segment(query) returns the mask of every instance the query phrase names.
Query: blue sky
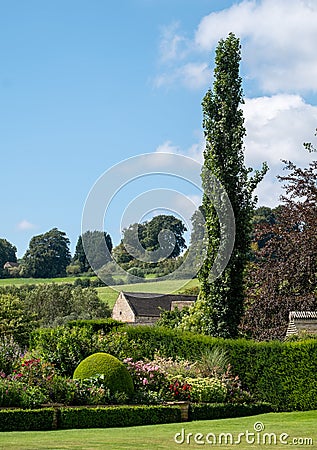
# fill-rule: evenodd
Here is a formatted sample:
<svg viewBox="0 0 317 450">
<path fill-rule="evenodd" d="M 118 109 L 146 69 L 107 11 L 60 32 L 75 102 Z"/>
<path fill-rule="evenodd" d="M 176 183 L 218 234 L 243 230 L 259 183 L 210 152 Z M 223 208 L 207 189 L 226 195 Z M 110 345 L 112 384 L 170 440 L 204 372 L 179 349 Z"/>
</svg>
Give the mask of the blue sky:
<svg viewBox="0 0 317 450">
<path fill-rule="evenodd" d="M 314 157 L 302 151 L 302 141 L 314 141 L 314 131 L 317 125 L 317 58 L 315 48 L 317 40 L 317 3 L 309 0 L 216 1 L 208 0 L 177 0 L 65 1 L 13 0 L 9 2 L 0 0 L 0 148 L 2 159 L 0 185 L 2 196 L 2 217 L 0 235 L 18 247 L 18 255 L 23 256 L 31 237 L 57 227 L 67 233 L 73 248 L 81 231 L 82 213 L 88 193 L 98 178 L 112 166 L 133 156 L 160 151 L 172 152 L 202 161 L 203 137 L 201 125 L 201 99 L 211 85 L 214 53 L 217 42 L 231 31 L 241 38 L 242 56 L 241 72 L 246 100 L 244 111 L 248 136 L 245 143 L 247 164 L 259 169 L 262 161 L 267 161 L 271 169 L 258 191 L 259 205 L 277 205 L 280 189 L 275 177 L 282 169 L 281 159 L 286 158 L 303 165 Z M 110 216 L 104 221 L 116 244 L 120 238 L 120 218 L 124 207 L 143 191 L 163 186 L 163 177 L 153 182 L 144 176 L 137 188 L 129 187 L 130 198 L 121 192 Z M 184 187 L 184 194 L 199 202 L 199 194 Z M 173 181 L 168 187 L 179 189 Z"/>
</svg>

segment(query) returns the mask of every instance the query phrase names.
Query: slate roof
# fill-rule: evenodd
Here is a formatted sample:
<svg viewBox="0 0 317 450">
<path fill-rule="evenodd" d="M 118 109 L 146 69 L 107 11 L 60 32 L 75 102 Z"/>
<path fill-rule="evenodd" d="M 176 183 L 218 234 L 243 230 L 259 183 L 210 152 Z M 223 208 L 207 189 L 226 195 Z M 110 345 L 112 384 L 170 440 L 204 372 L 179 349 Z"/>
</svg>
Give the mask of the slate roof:
<svg viewBox="0 0 317 450">
<path fill-rule="evenodd" d="M 136 316 L 140 316 L 159 317 L 161 313 L 160 308 L 166 310 L 171 310 L 171 306 L 172 302 L 183 301 L 196 301 L 196 296 L 185 295 L 179 294 L 169 294 L 147 293 L 123 292 L 122 293 Z"/>
<path fill-rule="evenodd" d="M 19 265 L 19 263 L 15 262 L 13 262 L 9 261 L 5 263 L 3 267 L 4 269 L 8 268 L 12 268 L 20 266 Z"/>
<path fill-rule="evenodd" d="M 289 314 L 289 322 L 287 330 L 286 335 L 287 336 L 298 334 L 299 329 L 305 328 L 312 332 L 317 332 L 317 311 L 291 311 Z"/>
<path fill-rule="evenodd" d="M 289 318 L 290 320 L 295 319 L 317 319 L 317 311 L 291 311 L 289 314 Z"/>
</svg>

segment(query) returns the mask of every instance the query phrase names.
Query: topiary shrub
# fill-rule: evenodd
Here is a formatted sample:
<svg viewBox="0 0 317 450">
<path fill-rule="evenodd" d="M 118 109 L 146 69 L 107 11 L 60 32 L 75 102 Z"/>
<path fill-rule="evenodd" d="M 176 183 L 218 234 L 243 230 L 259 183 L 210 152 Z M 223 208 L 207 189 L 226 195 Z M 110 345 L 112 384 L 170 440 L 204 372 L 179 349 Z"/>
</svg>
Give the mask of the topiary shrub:
<svg viewBox="0 0 317 450">
<path fill-rule="evenodd" d="M 103 380 L 105 384 L 112 393 L 124 393 L 130 397 L 134 391 L 133 382 L 130 374 L 124 364 L 115 357 L 109 354 L 100 352 L 91 355 L 84 359 L 77 367 L 74 372 L 73 377 L 75 379 L 87 379 L 99 375 L 104 375 Z"/>
</svg>

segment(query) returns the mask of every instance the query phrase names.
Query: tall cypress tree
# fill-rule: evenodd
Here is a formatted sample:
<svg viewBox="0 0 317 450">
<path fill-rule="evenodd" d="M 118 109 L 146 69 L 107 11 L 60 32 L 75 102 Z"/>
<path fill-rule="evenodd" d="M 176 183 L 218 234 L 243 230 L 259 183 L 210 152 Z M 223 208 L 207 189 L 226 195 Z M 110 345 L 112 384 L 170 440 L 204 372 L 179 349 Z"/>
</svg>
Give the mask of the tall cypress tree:
<svg viewBox="0 0 317 450">
<path fill-rule="evenodd" d="M 240 106 L 243 102 L 242 80 L 238 73 L 241 58 L 240 41 L 232 32 L 225 40 L 220 40 L 216 50 L 213 91 L 208 90 L 202 102 L 203 114 L 203 125 L 206 141 L 206 147 L 204 151 L 204 164 L 202 172 L 203 198 L 203 208 L 205 217 L 206 239 L 206 258 L 199 274 L 201 288 L 199 296 L 190 316 L 184 318 L 183 328 L 210 335 L 227 338 L 235 338 L 238 333 L 238 328 L 243 312 L 244 288 L 243 276 L 250 249 L 251 223 L 254 206 L 253 191 L 268 170 L 265 164 L 261 171 L 256 171 L 253 177 L 248 176 L 252 170 L 245 167 L 243 141 L 245 133 L 243 113 Z M 231 203 L 235 221 L 235 239 L 232 253 L 226 268 L 218 278 L 209 276 L 219 250 L 223 236 L 223 226 L 219 219 L 219 209 L 223 208 L 221 214 L 224 218 L 227 214 L 225 202 L 222 202 L 223 195 L 218 187 L 218 202 L 215 206 L 215 186 L 211 186 L 213 176 L 217 179 L 227 194 Z M 226 236 L 226 239 L 234 239 L 234 236 Z"/>
</svg>

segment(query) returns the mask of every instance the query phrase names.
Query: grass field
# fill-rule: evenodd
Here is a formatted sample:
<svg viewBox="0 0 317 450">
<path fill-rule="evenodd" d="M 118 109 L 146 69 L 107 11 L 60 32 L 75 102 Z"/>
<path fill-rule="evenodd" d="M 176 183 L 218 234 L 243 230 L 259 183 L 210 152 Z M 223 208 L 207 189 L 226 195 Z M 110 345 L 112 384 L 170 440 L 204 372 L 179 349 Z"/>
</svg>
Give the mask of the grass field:
<svg viewBox="0 0 317 450">
<path fill-rule="evenodd" d="M 273 448 L 277 450 L 281 450 L 288 446 L 317 449 L 317 410 L 308 412 L 274 413 L 235 419 L 229 419 L 149 426 L 124 428 L 72 430 L 43 432 L 6 432 L 0 433 L 0 449 L 30 450 L 53 449 L 81 449 L 85 450 L 94 449 L 163 449 L 170 450 L 181 448 L 199 449 L 201 447 L 226 450 L 230 448 L 236 448 L 240 450 Z M 206 438 L 208 433 L 214 434 L 218 444 L 207 443 Z M 255 423 L 260 428 L 264 427 L 264 431 L 254 432 Z M 194 439 L 196 434 L 196 440 L 206 443 L 195 444 Z M 238 435 L 244 433 L 240 438 L 242 442 L 238 443 Z M 182 429 L 184 429 L 184 442 L 182 443 Z M 229 433 L 230 435 L 220 437 L 221 433 Z M 246 432 L 253 433 L 248 435 L 248 444 L 246 440 Z M 177 438 L 179 443 L 175 442 L 174 437 L 178 433 Z M 201 437 L 197 437 L 196 433 L 202 433 Z M 229 443 L 232 434 L 233 444 Z M 211 434 L 208 439 L 214 439 Z M 276 444 L 273 442 L 276 435 Z M 266 432 L 272 436 L 265 435 Z M 268 439 L 272 439 L 270 444 Z"/>
<path fill-rule="evenodd" d="M 72 283 L 75 281 L 76 277 L 64 277 L 62 278 L 14 278 L 0 279 L 0 286 L 4 286 L 17 285 L 17 286 L 24 285 L 36 284 L 53 283 Z"/>
<path fill-rule="evenodd" d="M 133 284 L 118 285 L 111 287 L 110 286 L 97 288 L 98 294 L 101 299 L 109 304 L 109 307 L 112 308 L 117 298 L 120 291 L 135 292 L 150 292 L 163 294 L 172 293 L 176 293 L 188 288 L 193 287 L 198 285 L 198 281 L 196 278 L 192 280 L 169 280 L 148 282 Z M 16 278 L 0 279 L 0 286 L 7 286 L 14 285 L 18 286 L 34 284 L 55 283 L 61 284 L 62 283 L 73 283 L 76 279 L 76 277 L 66 277 L 62 278 L 45 279 L 27 278 Z"/>
</svg>

